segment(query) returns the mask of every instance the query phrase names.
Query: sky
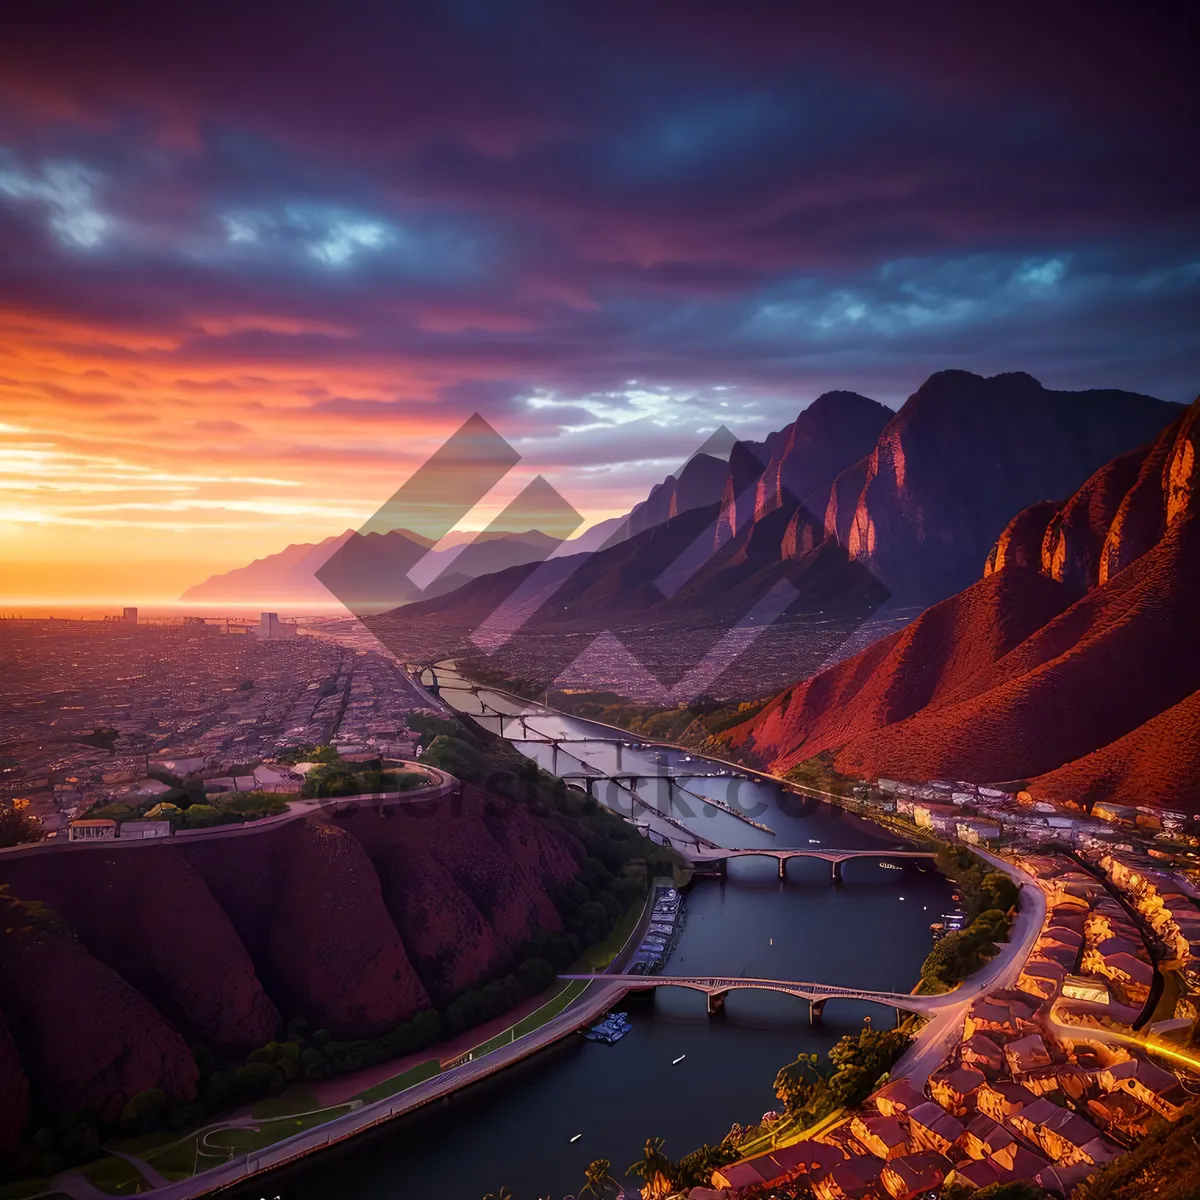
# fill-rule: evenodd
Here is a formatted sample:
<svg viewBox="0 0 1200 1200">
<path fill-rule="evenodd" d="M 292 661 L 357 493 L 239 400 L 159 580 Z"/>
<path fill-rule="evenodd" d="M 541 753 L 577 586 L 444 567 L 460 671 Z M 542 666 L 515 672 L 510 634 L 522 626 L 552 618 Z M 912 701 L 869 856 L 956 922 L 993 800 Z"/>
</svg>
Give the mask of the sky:
<svg viewBox="0 0 1200 1200">
<path fill-rule="evenodd" d="M 935 369 L 1024 370 L 1055 387 L 1120 386 L 1183 402 L 1200 392 L 1200 176 L 1196 151 L 1197 16 L 1184 5 L 831 5 L 663 3 L 304 3 L 33 5 L 3 19 L 0 66 L 0 598 L 171 597 L 216 570 L 361 525 L 464 420 L 477 411 L 521 453 L 521 462 L 464 524 L 475 529 L 540 472 L 591 522 L 626 510 L 720 425 L 749 438 L 783 426 L 823 390 L 849 387 L 897 408 Z"/>
</svg>

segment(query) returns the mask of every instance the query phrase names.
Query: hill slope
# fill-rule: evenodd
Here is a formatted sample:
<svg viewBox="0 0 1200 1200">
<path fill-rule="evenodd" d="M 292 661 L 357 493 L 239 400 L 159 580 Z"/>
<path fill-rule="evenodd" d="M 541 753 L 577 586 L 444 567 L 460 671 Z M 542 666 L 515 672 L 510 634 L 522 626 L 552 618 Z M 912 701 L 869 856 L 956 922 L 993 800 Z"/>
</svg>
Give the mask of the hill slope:
<svg viewBox="0 0 1200 1200">
<path fill-rule="evenodd" d="M 1141 800 L 1200 809 L 1200 787 L 1188 769 L 1199 743 L 1200 627 L 1194 616 L 1200 585 L 1200 490 L 1196 449 L 1200 434 L 1199 400 L 1148 445 L 1101 467 L 1062 504 L 1039 504 L 1010 521 L 986 560 L 984 578 L 928 610 L 900 633 L 778 695 L 758 716 L 722 735 L 728 744 L 784 771 L 822 751 L 831 753 L 837 768 L 850 774 L 1004 782 L 1032 780 L 1031 790 L 1063 802 L 1086 804 L 1136 788 Z"/>
</svg>

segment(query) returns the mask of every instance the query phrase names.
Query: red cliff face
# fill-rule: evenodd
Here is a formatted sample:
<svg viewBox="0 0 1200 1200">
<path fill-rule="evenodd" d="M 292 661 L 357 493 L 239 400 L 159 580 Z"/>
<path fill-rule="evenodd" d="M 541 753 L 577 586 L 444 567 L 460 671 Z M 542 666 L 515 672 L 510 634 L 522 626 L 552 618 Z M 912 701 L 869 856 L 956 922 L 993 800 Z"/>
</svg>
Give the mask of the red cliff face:
<svg viewBox="0 0 1200 1200">
<path fill-rule="evenodd" d="M 491 835 L 484 820 L 489 801 L 484 793 L 469 785 L 463 785 L 461 792 L 461 814 L 449 822 L 444 834 L 430 846 L 435 855 L 453 875 L 464 891 L 488 918 L 503 946 L 514 948 L 530 940 L 541 930 L 559 930 L 561 921 L 555 906 L 540 882 L 504 852 Z M 463 853 L 460 847 L 469 847 L 469 852 Z"/>
<path fill-rule="evenodd" d="M 1200 770 L 1200 691 L 1195 692 L 1120 738 L 1029 782 L 1029 790 L 1037 797 L 1088 808 L 1100 801 L 1150 800 L 1167 808 L 1196 811 Z"/>
<path fill-rule="evenodd" d="M 1200 504 L 1197 500 L 1196 442 L 1200 425 L 1200 400 L 1146 449 L 1122 455 L 1093 474 L 1063 505 L 1041 504 L 1014 517 L 990 555 L 984 579 L 928 610 L 904 630 L 781 694 L 755 718 L 725 734 L 730 743 L 753 749 L 776 769 L 787 769 L 821 751 L 832 751 L 836 768 L 852 775 L 971 780 L 986 783 L 1032 780 L 1031 790 L 1064 802 L 1087 803 L 1112 794 L 1200 809 L 1190 747 L 1200 743 L 1195 695 L 1200 683 L 1200 627 L 1193 616 L 1200 587 Z M 1038 529 L 1045 526 L 1040 550 L 1034 555 Z"/>
<path fill-rule="evenodd" d="M 15 859 L 9 874 L 13 892 L 23 899 L 41 901 L 66 921 L 89 953 L 118 972 L 192 1039 L 217 1050 L 246 1051 L 270 1041 L 279 1027 L 279 1014 L 260 983 L 252 963 L 235 930 L 198 873 L 174 847 L 145 847 L 74 854 L 69 870 L 48 873 L 41 857 Z"/>
<path fill-rule="evenodd" d="M 0 935 L 0 1000 L 27 1071 L 43 1103 L 53 1112 L 91 1114 L 103 1121 L 115 1121 L 126 1102 L 145 1089 L 160 1088 L 172 1102 L 193 1100 L 199 1072 L 183 1037 L 131 985 L 64 934 L 41 928 L 19 929 Z"/>
<path fill-rule="evenodd" d="M 1048 527 L 1053 519 L 1061 512 L 1063 505 L 1061 501 L 1042 501 L 1020 512 L 1008 524 L 989 554 L 984 570 L 985 577 L 1008 566 L 1038 570 L 1042 560 L 1042 547 Z"/>
<path fill-rule="evenodd" d="M 342 1038 L 373 1037 L 429 1006 L 429 997 L 408 960 L 405 948 L 384 904 L 378 878 L 364 847 L 350 834 L 334 825 L 298 823 L 286 827 L 279 850 L 283 860 L 281 890 L 276 900 L 267 951 L 283 1011 L 300 1013 Z"/>
<path fill-rule="evenodd" d="M 402 836 L 390 840 L 383 836 L 368 843 L 380 878 L 384 902 L 403 939 L 413 965 L 434 1003 L 441 1003 L 499 970 L 506 962 L 496 931 L 474 903 L 467 898 L 449 870 L 424 846 Z"/>
<path fill-rule="evenodd" d="M 1122 500 L 1105 537 L 1097 573 L 1097 583 L 1104 584 L 1157 543 L 1165 532 L 1166 514 L 1163 502 L 1163 473 L 1173 448 L 1175 425 L 1171 425 L 1154 441 L 1143 461 L 1137 477 Z"/>
<path fill-rule="evenodd" d="M 836 391 L 822 394 L 775 440 L 756 489 L 754 519 L 759 520 L 779 507 L 791 508 L 811 495 L 829 487 L 842 468 L 869 453 L 881 431 L 893 414 L 886 406 L 853 392 Z"/>
<path fill-rule="evenodd" d="M 29 1120 L 30 1106 L 29 1086 L 4 1013 L 0 1009 L 0 1152 L 9 1150 L 16 1146 L 22 1131 Z"/>
<path fill-rule="evenodd" d="M 558 896 L 569 882 L 577 879 L 586 854 L 583 844 L 573 836 L 536 819 L 525 807 L 514 804 L 484 806 L 483 820 L 494 839 L 530 878 L 539 881 L 552 896 Z"/>
<path fill-rule="evenodd" d="M 1082 590 L 1097 584 L 1106 537 L 1124 498 L 1136 480 L 1150 448 L 1144 446 L 1117 457 L 1096 471 L 1087 481 L 1050 520 L 1043 538 L 1039 566 L 1044 574 Z"/>
<path fill-rule="evenodd" d="M 723 735 L 733 745 L 751 748 L 778 770 L 786 770 L 820 752 L 837 748 L 901 722 L 966 687 L 1044 623 L 1066 607 L 1073 597 L 1060 585 L 1028 571 L 996 572 L 966 591 L 931 608 L 899 632 L 875 643 L 859 654 L 787 690 L 770 703 L 757 717 Z"/>
<path fill-rule="evenodd" d="M 934 374 L 888 423 L 868 457 L 836 479 L 825 501 L 825 525 L 852 558 L 868 566 L 896 597 L 930 603 L 970 584 L 1015 511 L 1049 497 L 1071 492 L 1107 460 L 1153 435 L 1171 415 L 1171 406 L 1145 396 L 1118 392 L 1061 392 L 1045 389 L 1029 375 L 1007 374 L 986 379 L 959 370 Z"/>
<path fill-rule="evenodd" d="M 11 1051 L 0 1019 L 0 1133 L 24 1120 L 22 1062 L 35 1095 L 54 1113 L 92 1113 L 111 1121 L 133 1094 L 157 1086 L 175 1100 L 193 1096 L 197 1069 L 178 1029 L 214 1048 L 239 1051 L 263 1044 L 277 1034 L 280 1009 L 348 1039 L 375 1036 L 430 1005 L 513 966 L 518 951 L 535 936 L 562 928 L 552 897 L 578 875 L 585 851 L 574 839 L 522 807 L 499 803 L 467 786 L 460 801 L 387 818 L 367 810 L 336 818 L 120 848 L 90 847 L 0 859 L 0 882 L 23 900 L 41 900 L 59 920 L 12 925 L 15 932 L 0 936 L 0 1014 L 7 1015 L 20 1061 Z"/>
<path fill-rule="evenodd" d="M 516 955 L 535 934 L 561 929 L 560 918 L 550 898 L 578 876 L 583 855 L 582 846 L 532 816 L 523 806 L 495 801 L 467 786 L 458 798 L 395 810 L 390 818 L 362 812 L 347 822 L 372 858 L 380 877 L 383 897 L 422 982 L 437 1003 L 516 964 Z"/>
<path fill-rule="evenodd" d="M 635 535 L 686 511 L 714 503 L 721 498 L 727 471 L 725 460 L 701 453 L 693 456 L 681 470 L 678 478 L 669 475 L 663 483 L 654 486 L 645 501 L 635 506 L 629 516 L 629 530 L 631 535 Z"/>
</svg>

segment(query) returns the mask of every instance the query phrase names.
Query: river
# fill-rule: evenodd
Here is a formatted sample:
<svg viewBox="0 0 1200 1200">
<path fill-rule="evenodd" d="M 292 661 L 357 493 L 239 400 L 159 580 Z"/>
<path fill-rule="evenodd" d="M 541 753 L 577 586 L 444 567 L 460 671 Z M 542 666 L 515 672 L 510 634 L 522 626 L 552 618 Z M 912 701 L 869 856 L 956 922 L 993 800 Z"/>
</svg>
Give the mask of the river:
<svg viewBox="0 0 1200 1200">
<path fill-rule="evenodd" d="M 772 1084 L 778 1068 L 801 1052 L 826 1051 L 841 1035 L 859 1029 L 865 1016 L 890 1027 L 895 1013 L 876 1005 L 830 1000 L 821 1025 L 810 1027 L 807 1003 L 781 994 L 744 991 L 729 994 L 724 1013 L 709 1019 L 702 994 L 665 989 L 625 1001 L 634 1030 L 613 1046 L 574 1037 L 429 1111 L 405 1118 L 233 1191 L 238 1199 L 322 1200 L 334 1196 L 365 1200 L 476 1200 L 506 1184 L 518 1200 L 575 1195 L 584 1183 L 584 1167 L 597 1156 L 612 1160 L 616 1176 L 637 1157 L 647 1136 L 663 1137 L 672 1158 L 722 1137 L 734 1121 L 751 1124 L 776 1105 Z M 687 923 L 663 973 L 705 973 L 805 979 L 884 990 L 908 991 L 931 944 L 929 925 L 951 905 L 951 886 L 926 863 L 890 870 L 868 859 L 846 862 L 842 886 L 833 886 L 829 864 L 817 859 L 792 861 L 782 884 L 773 860 L 751 858 L 730 863 L 728 880 L 698 880 L 687 892 Z M 664 785 L 653 780 L 643 794 L 657 795 L 669 814 L 711 840 L 729 846 L 886 848 L 898 845 L 891 833 L 852 815 L 783 795 L 770 785 L 717 778 L 693 781 L 687 786 L 738 804 L 774 836 L 685 795 L 666 806 Z M 614 737 L 611 731 L 571 717 L 537 717 L 530 728 L 562 737 Z M 615 769 L 615 749 L 595 745 L 570 747 L 598 768 Z M 622 770 L 654 773 L 655 751 L 622 750 Z M 480 711 L 474 695 L 444 687 L 442 696 L 462 712 Z M 522 746 L 549 767 L 549 746 Z M 488 705 L 516 712 L 518 706 L 490 693 Z M 455 680 L 438 670 L 443 685 Z"/>
</svg>

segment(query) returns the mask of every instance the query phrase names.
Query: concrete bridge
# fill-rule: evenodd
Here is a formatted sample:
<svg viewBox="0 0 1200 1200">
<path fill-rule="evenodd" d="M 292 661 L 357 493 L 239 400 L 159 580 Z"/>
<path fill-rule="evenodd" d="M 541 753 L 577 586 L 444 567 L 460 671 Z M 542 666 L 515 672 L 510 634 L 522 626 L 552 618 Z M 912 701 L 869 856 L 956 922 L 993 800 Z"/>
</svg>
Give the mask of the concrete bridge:
<svg viewBox="0 0 1200 1200">
<path fill-rule="evenodd" d="M 903 859 L 934 859 L 936 855 L 935 851 L 912 850 L 851 850 L 826 848 L 818 849 L 765 848 L 740 849 L 714 848 L 689 852 L 688 857 L 695 869 L 713 865 L 722 877 L 726 876 L 728 860 L 746 857 L 769 857 L 777 860 L 780 880 L 786 879 L 786 863 L 793 858 L 815 858 L 830 862 L 834 881 L 842 882 L 842 864 L 849 860 L 863 858 L 880 860 Z"/>
<path fill-rule="evenodd" d="M 630 992 L 654 990 L 660 987 L 676 987 L 705 993 L 709 1015 L 721 1011 L 728 993 L 738 990 L 761 990 L 781 992 L 810 1002 L 810 1023 L 819 1024 L 826 1003 L 833 998 L 875 1003 L 895 1008 L 898 1014 L 909 1012 L 930 1016 L 946 1008 L 962 1004 L 964 998 L 954 992 L 931 996 L 923 996 L 843 987 L 821 983 L 758 978 L 646 975 L 560 975 L 560 979 L 590 980 L 613 985 L 623 995 Z"/>
</svg>

